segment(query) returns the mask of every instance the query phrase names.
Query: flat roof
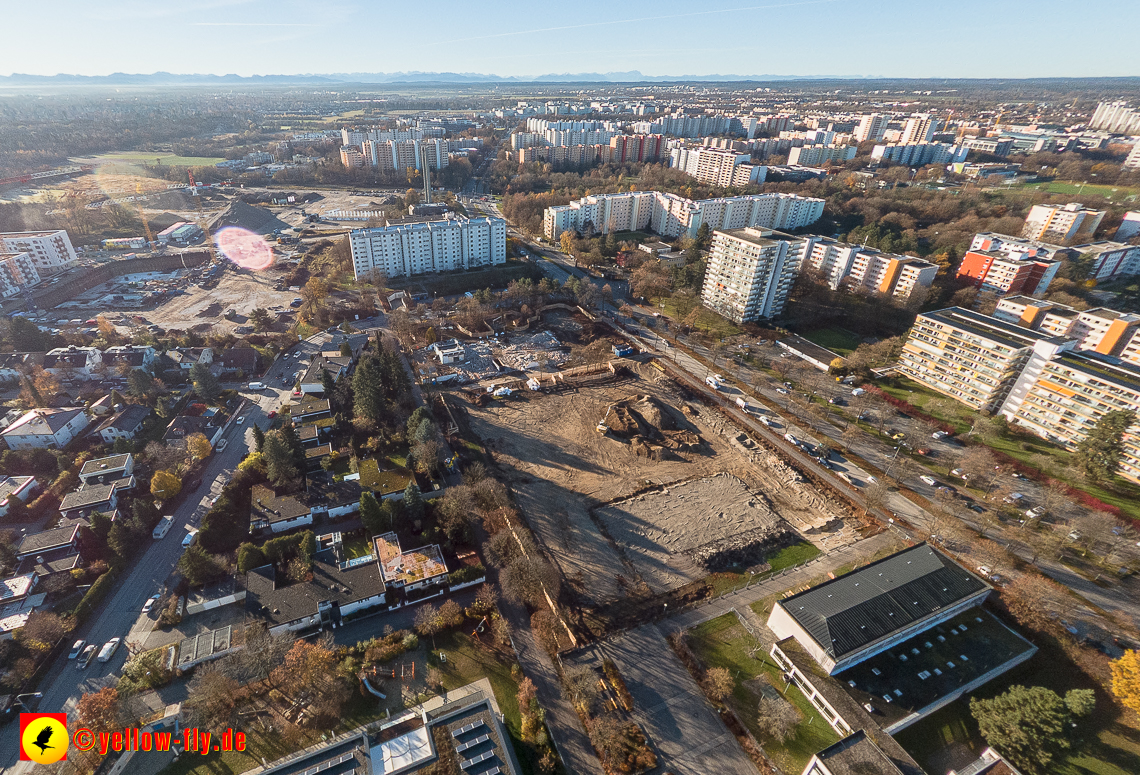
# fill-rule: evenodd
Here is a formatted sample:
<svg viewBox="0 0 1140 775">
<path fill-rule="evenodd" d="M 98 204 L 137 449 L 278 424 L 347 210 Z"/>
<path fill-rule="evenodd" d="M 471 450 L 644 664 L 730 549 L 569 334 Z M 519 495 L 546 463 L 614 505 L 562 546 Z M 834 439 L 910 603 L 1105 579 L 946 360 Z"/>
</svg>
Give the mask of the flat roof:
<svg viewBox="0 0 1140 775">
<path fill-rule="evenodd" d="M 1037 332 L 1009 322 L 960 307 L 950 307 L 945 309 L 922 313 L 917 317 L 927 319 L 960 329 L 994 342 L 1018 349 L 1031 346 L 1037 342 L 1047 340 L 1070 341 L 1066 338 Z"/>
<path fill-rule="evenodd" d="M 817 758 L 824 763 L 831 775 L 903 775 L 901 771 L 866 734 L 862 729 L 857 731 L 816 754 Z"/>
<path fill-rule="evenodd" d="M 431 732 L 427 726 L 422 726 L 401 736 L 372 747 L 370 754 L 373 775 L 392 775 L 409 769 L 434 757 L 435 753 Z"/>
<path fill-rule="evenodd" d="M 837 659 L 861 649 L 960 601 L 991 589 L 989 585 L 926 543 L 922 543 L 777 602 L 828 654 Z"/>
<path fill-rule="evenodd" d="M 398 539 L 394 531 L 375 537 L 374 542 L 382 576 L 385 582 L 399 581 L 407 584 L 442 575 L 448 572 L 438 545 L 430 545 L 407 551 L 401 549 Z"/>
<path fill-rule="evenodd" d="M 85 463 L 81 469 L 80 476 L 99 473 L 105 471 L 112 471 L 124 468 L 132 457 L 130 453 L 125 453 L 116 455 L 90 460 Z"/>
</svg>

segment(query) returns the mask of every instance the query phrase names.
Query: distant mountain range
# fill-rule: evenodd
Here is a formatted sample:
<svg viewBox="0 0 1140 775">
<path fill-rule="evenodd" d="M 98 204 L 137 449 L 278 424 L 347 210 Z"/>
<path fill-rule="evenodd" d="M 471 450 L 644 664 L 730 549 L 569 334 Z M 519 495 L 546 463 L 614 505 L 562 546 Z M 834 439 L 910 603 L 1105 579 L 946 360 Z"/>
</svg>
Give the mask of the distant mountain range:
<svg viewBox="0 0 1140 775">
<path fill-rule="evenodd" d="M 241 76 L 234 74 L 221 75 L 201 74 L 175 74 L 164 72 L 145 74 L 114 73 L 109 75 L 91 76 L 60 74 L 50 76 L 21 74 L 0 76 L 0 86 L 71 85 L 96 85 L 119 86 L 146 85 L 280 85 L 303 84 L 325 85 L 334 84 L 445 83 L 455 84 L 514 83 L 577 83 L 684 82 L 701 81 L 712 82 L 844 79 L 852 76 L 723 75 L 647 76 L 638 71 L 598 73 L 576 73 L 546 74 L 533 77 L 499 76 L 495 74 L 411 71 L 392 73 L 349 73 Z"/>
</svg>

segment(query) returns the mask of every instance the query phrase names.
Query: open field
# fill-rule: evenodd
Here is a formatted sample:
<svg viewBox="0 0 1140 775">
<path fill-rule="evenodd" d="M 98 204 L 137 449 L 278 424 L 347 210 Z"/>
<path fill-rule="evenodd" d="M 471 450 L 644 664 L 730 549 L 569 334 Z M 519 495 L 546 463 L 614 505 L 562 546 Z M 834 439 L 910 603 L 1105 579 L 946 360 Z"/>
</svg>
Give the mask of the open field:
<svg viewBox="0 0 1140 775">
<path fill-rule="evenodd" d="M 1140 189 L 1127 187 L 1081 183 L 1077 182 L 1054 181 L 1049 183 L 1028 184 L 1022 187 L 1026 190 L 1042 190 L 1052 193 L 1075 195 L 1081 193 L 1096 194 L 1111 200 L 1122 201 L 1131 201 L 1140 197 Z"/>
<path fill-rule="evenodd" d="M 681 324 L 694 309 L 698 310 L 696 320 L 692 328 L 710 336 L 722 338 L 736 336 L 742 333 L 741 329 L 727 319 L 702 306 L 698 297 L 694 295 L 689 297 L 678 296 L 662 299 L 655 299 L 654 303 L 660 307 L 668 317 Z"/>
<path fill-rule="evenodd" d="M 106 164 L 138 164 L 188 167 L 193 166 L 211 166 L 225 160 L 221 157 L 187 157 L 165 152 L 148 153 L 144 152 L 114 152 L 86 158 L 71 160 L 76 163 L 101 165 Z"/>
<path fill-rule="evenodd" d="M 618 382 L 553 394 L 518 395 L 480 407 L 466 404 L 467 419 L 473 433 L 482 439 L 515 493 L 518 505 L 557 563 L 580 605 L 593 608 L 681 585 L 697 574 L 690 550 L 715 539 L 745 541 L 748 532 L 763 528 L 775 530 L 780 517 L 795 529 L 804 529 L 828 516 L 846 513 L 781 463 L 765 452 L 747 451 L 733 440 L 740 432 L 706 408 L 686 403 L 676 384 L 647 365 L 637 365 L 634 373 Z M 673 449 L 653 460 L 635 438 L 623 438 L 612 430 L 603 435 L 595 427 L 613 404 L 632 397 L 650 396 L 680 433 L 695 434 L 700 444 Z M 668 487 L 668 493 L 603 509 L 599 508 L 657 487 Z M 673 503 L 677 494 L 686 496 L 669 510 L 653 508 L 660 497 Z M 705 537 L 702 517 L 716 523 L 716 536 Z M 712 484 L 694 481 L 723 472 L 737 478 L 716 478 Z M 722 499 L 718 487 L 733 489 L 732 497 Z M 759 556 L 745 554 L 748 563 L 759 564 Z"/>
<path fill-rule="evenodd" d="M 853 333 L 839 328 L 827 328 L 801 334 L 805 339 L 830 350 L 842 356 L 846 356 L 856 349 L 860 343 L 859 337 Z"/>
</svg>

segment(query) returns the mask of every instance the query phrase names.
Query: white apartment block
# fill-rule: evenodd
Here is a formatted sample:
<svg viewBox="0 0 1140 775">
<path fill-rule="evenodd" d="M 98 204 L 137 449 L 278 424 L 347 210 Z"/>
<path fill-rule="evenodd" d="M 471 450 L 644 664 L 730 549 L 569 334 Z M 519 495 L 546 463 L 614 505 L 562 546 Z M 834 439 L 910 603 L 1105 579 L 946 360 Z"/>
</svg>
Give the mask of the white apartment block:
<svg viewBox="0 0 1140 775">
<path fill-rule="evenodd" d="M 41 278 L 30 256 L 24 252 L 0 252 L 0 297 L 8 298 L 32 287 L 40 282 Z"/>
<path fill-rule="evenodd" d="M 544 145 L 545 141 L 543 135 L 537 133 L 525 132 L 516 132 L 510 135 L 511 149 L 515 150 Z"/>
<path fill-rule="evenodd" d="M 1130 107 L 1126 102 L 1114 102 L 1110 103 L 1102 102 L 1098 106 L 1090 120 L 1089 125 L 1091 129 L 1105 131 L 1116 134 L 1131 135 L 1140 134 L 1140 110 Z"/>
<path fill-rule="evenodd" d="M 1140 169 L 1140 142 L 1137 142 L 1132 148 L 1128 155 L 1123 163 L 1123 167 L 1131 169 Z"/>
<path fill-rule="evenodd" d="M 854 131 L 853 136 L 858 142 L 875 141 L 881 140 L 887 128 L 890 118 L 887 114 L 872 113 L 861 116 L 860 120 Z"/>
<path fill-rule="evenodd" d="M 51 230 L 49 231 L 36 231 L 0 233 L 0 251 L 7 253 L 26 253 L 39 276 L 46 277 L 58 274 L 76 265 L 77 257 L 67 232 L 63 230 Z"/>
<path fill-rule="evenodd" d="M 806 145 L 789 150 L 788 165 L 805 166 L 819 166 L 826 163 L 841 163 L 853 159 L 857 150 L 856 146 L 850 145 Z"/>
<path fill-rule="evenodd" d="M 917 114 L 906 120 L 900 139 L 901 144 L 929 143 L 941 123 L 931 114 Z"/>
<path fill-rule="evenodd" d="M 939 266 L 918 258 L 882 253 L 874 249 L 844 243 L 825 237 L 808 236 L 804 263 L 821 274 L 832 289 L 843 287 L 868 290 L 884 296 L 890 296 L 905 300 L 918 288 L 929 288 L 937 274 Z"/>
<path fill-rule="evenodd" d="M 751 183 L 762 183 L 766 179 L 767 167 L 750 163 L 751 157 L 748 153 L 739 153 L 733 150 L 705 147 L 698 148 L 674 148 L 670 154 L 671 166 L 683 171 L 701 182 L 726 187 L 742 187 Z"/>
<path fill-rule="evenodd" d="M 970 250 L 991 251 L 997 251 L 1005 254 L 1011 258 L 1020 260 L 1035 258 L 1040 259 L 1059 260 L 1076 255 L 1074 249 L 1055 244 L 1027 238 L 990 232 L 977 233 L 971 244 Z"/>
<path fill-rule="evenodd" d="M 1106 214 L 1105 211 L 1087 209 L 1079 203 L 1070 203 L 1065 205 L 1034 205 L 1027 216 L 1022 233 L 1023 237 L 1033 240 L 1048 240 L 1063 241 L 1071 239 L 1079 232 L 1094 233 Z"/>
<path fill-rule="evenodd" d="M 1000 300 L 993 314 L 994 317 L 1054 337 L 1062 337 L 1074 341 L 1074 350 L 1091 351 L 1103 356 L 1113 357 L 1140 366 L 1140 337 L 1135 336 L 1140 327 L 1140 315 L 1120 312 L 1105 308 L 1096 308 L 1080 311 L 1065 305 L 1024 296 L 1013 296 Z"/>
<path fill-rule="evenodd" d="M 871 159 L 892 162 L 913 167 L 918 167 L 930 164 L 946 164 L 965 162 L 969 149 L 961 146 L 953 146 L 942 143 L 891 143 L 877 145 L 872 148 Z"/>
<path fill-rule="evenodd" d="M 466 218 L 450 216 L 443 219 L 398 224 L 384 227 L 353 230 L 349 236 L 356 279 L 369 280 L 376 270 L 382 272 L 389 278 L 498 265 L 506 262 L 506 222 L 499 218 Z"/>
<path fill-rule="evenodd" d="M 1129 239 L 1140 234 L 1140 211 L 1129 211 L 1124 214 L 1122 222 L 1113 237 L 1117 241 L 1121 241 Z"/>
<path fill-rule="evenodd" d="M 701 297 L 702 305 L 737 323 L 777 317 L 782 313 L 790 290 L 798 273 L 800 262 L 807 240 L 757 227 L 714 231 Z"/>
<path fill-rule="evenodd" d="M 382 140 L 365 140 L 362 146 L 364 164 L 382 170 L 404 170 L 411 168 L 422 170 L 425 158 L 430 169 L 440 169 L 449 165 L 449 144 L 447 140 L 437 139 Z"/>
<path fill-rule="evenodd" d="M 599 145 L 604 144 L 608 145 L 615 133 L 607 130 L 565 130 L 547 129 L 543 136 L 546 143 L 552 146 L 559 147 L 578 145 Z"/>
<path fill-rule="evenodd" d="M 348 146 L 344 146 L 340 148 L 340 158 L 342 166 L 346 168 L 363 168 L 365 163 L 365 157 L 356 147 Z"/>
<path fill-rule="evenodd" d="M 1082 245 L 1074 246 L 1073 250 L 1089 263 L 1089 278 L 1103 283 L 1122 277 L 1140 274 L 1140 246 L 1124 244 L 1120 242 L 1103 240 Z"/>
<path fill-rule="evenodd" d="M 551 207 L 544 212 L 544 234 L 551 239 L 558 239 L 563 231 L 581 232 L 591 230 L 605 234 L 611 231 L 651 230 L 663 237 L 695 236 L 702 223 L 707 223 L 712 230 L 727 230 L 750 227 L 772 229 L 796 229 L 809 225 L 822 217 L 824 200 L 787 194 L 771 193 L 693 201 L 667 192 L 638 192 L 590 195 L 567 205 Z"/>
</svg>

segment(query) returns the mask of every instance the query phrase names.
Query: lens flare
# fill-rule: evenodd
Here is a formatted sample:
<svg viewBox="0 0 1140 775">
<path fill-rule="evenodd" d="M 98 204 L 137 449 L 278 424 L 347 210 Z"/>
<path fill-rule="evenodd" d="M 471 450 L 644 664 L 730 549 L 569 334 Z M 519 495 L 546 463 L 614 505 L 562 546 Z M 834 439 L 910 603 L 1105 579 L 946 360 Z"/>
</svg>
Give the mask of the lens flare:
<svg viewBox="0 0 1140 775">
<path fill-rule="evenodd" d="M 249 230 L 240 227 L 232 226 L 221 229 L 216 235 L 216 243 L 219 250 L 232 262 L 241 267 L 256 271 L 268 269 L 274 262 L 273 250 L 263 237 Z"/>
</svg>

